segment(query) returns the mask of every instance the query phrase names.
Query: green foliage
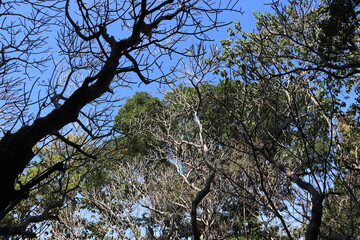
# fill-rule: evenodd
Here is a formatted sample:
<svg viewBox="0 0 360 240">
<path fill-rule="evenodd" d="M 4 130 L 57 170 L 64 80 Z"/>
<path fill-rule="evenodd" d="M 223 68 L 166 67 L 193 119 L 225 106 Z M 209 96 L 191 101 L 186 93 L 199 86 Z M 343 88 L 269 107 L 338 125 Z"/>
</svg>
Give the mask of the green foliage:
<svg viewBox="0 0 360 240">
<path fill-rule="evenodd" d="M 154 129 L 161 130 L 154 120 L 155 118 L 160 112 L 164 106 L 158 98 L 153 97 L 149 94 L 144 92 L 137 92 L 132 98 L 128 99 L 115 118 L 115 128 L 122 134 L 116 144 L 118 149 L 122 147 L 122 151 L 135 156 L 145 154 L 147 149 L 155 149 L 160 143 L 150 134 Z"/>
<path fill-rule="evenodd" d="M 358 42 L 358 32 L 360 24 L 359 17 L 359 9 L 360 1 L 356 0 L 329 0 L 325 1 L 325 5 L 320 7 L 320 11 L 325 15 L 324 19 L 320 21 L 319 25 L 323 33 L 319 36 L 322 43 L 322 50 L 326 54 L 334 52 L 338 52 L 345 51 L 351 54 L 351 51 L 358 51 L 357 40 Z"/>
<path fill-rule="evenodd" d="M 351 66 L 358 66 L 359 58 L 358 49 L 354 42 L 358 37 L 358 23 L 356 9 L 357 1 L 333 1 L 328 5 L 313 5 L 313 1 L 291 1 L 288 6 L 274 4 L 275 14 L 257 14 L 257 33 L 244 33 L 238 25 L 233 30 L 229 30 L 231 39 L 222 40 L 222 53 L 218 58 L 226 67 L 226 73 L 215 71 L 223 80 L 222 84 L 228 84 L 230 78 L 241 84 L 234 93 L 224 88 L 224 95 L 229 95 L 228 99 L 222 99 L 218 94 L 217 99 L 231 116 L 218 113 L 217 120 L 229 126 L 234 138 L 230 141 L 228 135 L 220 140 L 226 145 L 234 142 L 248 144 L 261 151 L 273 152 L 277 163 L 284 164 L 304 179 L 310 179 L 320 192 L 331 192 L 334 185 L 340 184 L 333 176 L 339 174 L 339 170 L 348 164 L 344 157 L 352 158 L 350 151 L 342 155 L 342 160 L 339 159 L 339 148 L 345 149 L 349 142 L 340 140 L 345 132 L 335 131 L 335 125 L 344 113 L 344 109 L 349 109 L 348 103 L 344 99 L 355 99 L 358 89 L 358 80 L 354 80 L 358 71 Z M 346 191 L 347 187 L 358 189 L 357 185 L 347 178 L 342 177 L 341 186 L 335 192 L 344 192 L 340 198 L 329 197 L 328 201 L 335 203 L 334 198 L 347 202 L 353 191 Z M 357 220 L 353 216 L 350 221 L 343 219 L 344 226 L 348 223 L 347 233 L 339 227 L 336 231 L 341 235 L 350 236 L 350 229 L 354 230 Z M 287 194 L 285 190 L 278 195 L 279 199 L 285 200 Z M 340 211 L 333 208 L 326 205 L 326 211 L 335 213 Z M 270 172 L 263 170 L 263 174 L 269 179 Z M 355 193 L 351 202 L 359 202 Z M 351 139 L 351 143 L 358 147 L 357 140 Z M 349 13 L 336 10 L 349 8 Z M 288 204 L 292 204 L 296 196 L 292 196 Z M 326 26 L 329 31 L 322 31 Z M 330 30 L 332 22 L 335 26 Z M 357 103 L 351 108 L 356 109 Z M 349 172 L 354 175 L 354 169 Z"/>
</svg>

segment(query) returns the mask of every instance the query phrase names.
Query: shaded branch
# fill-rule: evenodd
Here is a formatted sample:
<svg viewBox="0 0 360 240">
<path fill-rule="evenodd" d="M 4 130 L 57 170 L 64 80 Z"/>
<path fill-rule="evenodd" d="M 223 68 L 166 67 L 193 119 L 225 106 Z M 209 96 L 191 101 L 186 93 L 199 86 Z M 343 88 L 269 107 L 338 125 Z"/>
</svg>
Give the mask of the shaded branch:
<svg viewBox="0 0 360 240">
<path fill-rule="evenodd" d="M 16 226 L 6 226 L 0 227 L 0 235 L 3 236 L 8 236 L 6 237 L 17 235 L 22 235 L 31 238 L 37 238 L 37 234 L 35 232 L 27 230 L 27 228 L 30 224 L 34 223 L 38 223 L 47 220 L 53 219 L 57 219 L 58 218 L 50 213 L 52 209 L 61 207 L 63 205 L 63 201 L 57 201 L 59 202 L 54 202 L 50 204 L 45 208 L 41 214 L 33 216 L 31 216 L 25 219 L 20 225 Z"/>
</svg>

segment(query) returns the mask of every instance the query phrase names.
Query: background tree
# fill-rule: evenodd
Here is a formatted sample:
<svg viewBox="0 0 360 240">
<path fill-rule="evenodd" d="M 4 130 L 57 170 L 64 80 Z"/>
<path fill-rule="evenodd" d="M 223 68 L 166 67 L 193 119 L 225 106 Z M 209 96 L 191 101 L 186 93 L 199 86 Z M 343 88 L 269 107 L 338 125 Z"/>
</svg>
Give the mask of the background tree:
<svg viewBox="0 0 360 240">
<path fill-rule="evenodd" d="M 106 159 L 113 158 L 109 172 L 103 187 L 96 186 L 106 197 L 90 192 L 83 198 L 87 201 L 82 206 L 90 212 L 94 207 L 98 216 L 96 221 L 99 228 L 93 228 L 94 232 L 100 232 L 104 226 L 111 226 L 115 235 L 129 238 L 133 237 L 142 238 L 174 239 L 203 236 L 208 239 L 222 239 L 234 236 L 255 237 L 261 237 L 261 230 L 257 228 L 257 220 L 258 206 L 249 199 L 235 198 L 232 181 L 219 174 L 215 174 L 213 166 L 226 163 L 230 152 L 223 149 L 208 138 L 201 122 L 196 120 L 198 115 L 203 117 L 209 105 L 203 103 L 199 105 L 199 100 L 194 88 L 180 87 L 167 94 L 162 101 L 143 92 L 135 94 L 119 111 L 116 122 L 120 135 L 111 145 L 117 147 L 109 154 L 104 155 Z M 66 224 L 71 218 L 72 211 L 68 211 L 59 221 L 52 233 L 55 237 L 71 226 L 77 227 L 74 223 Z M 106 216 L 116 213 L 116 223 Z M 201 88 L 207 91 L 215 88 L 210 84 Z M 129 204 L 137 207 L 130 210 L 126 207 Z M 81 237 L 86 238 L 90 236 L 83 233 Z M 84 216 L 84 225 L 87 222 Z M 129 231 L 135 234 L 130 236 Z"/>
</svg>

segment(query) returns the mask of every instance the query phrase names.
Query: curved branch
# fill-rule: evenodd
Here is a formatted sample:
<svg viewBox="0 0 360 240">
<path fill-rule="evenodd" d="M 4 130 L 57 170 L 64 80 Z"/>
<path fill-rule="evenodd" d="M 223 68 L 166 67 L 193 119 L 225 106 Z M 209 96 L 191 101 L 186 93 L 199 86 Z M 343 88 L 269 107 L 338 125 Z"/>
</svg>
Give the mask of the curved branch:
<svg viewBox="0 0 360 240">
<path fill-rule="evenodd" d="M 75 22 L 71 17 L 69 13 L 69 0 L 66 1 L 65 10 L 65 14 L 70 23 L 73 27 L 74 28 L 77 35 L 85 41 L 89 41 L 97 38 L 101 35 L 102 31 L 95 32 L 93 35 L 89 36 L 85 36 L 85 35 L 81 33 L 81 29 Z"/>
<path fill-rule="evenodd" d="M 151 82 L 144 76 L 143 76 L 140 70 L 137 62 L 129 53 L 125 53 L 125 56 L 131 61 L 133 65 L 133 69 L 132 70 L 137 74 L 141 81 L 142 81 L 146 84 L 148 84 Z"/>
<path fill-rule="evenodd" d="M 260 151 L 266 159 L 278 169 L 282 172 L 294 183 L 302 189 L 309 193 L 310 193 L 312 206 L 311 207 L 311 215 L 309 223 L 306 232 L 306 240 L 317 240 L 320 232 L 321 221 L 323 209 L 323 202 L 324 196 L 315 189 L 313 185 L 301 179 L 296 173 L 292 171 L 286 166 L 274 160 L 272 155 L 260 150 Z"/>
<path fill-rule="evenodd" d="M 212 167 L 212 169 L 210 169 L 210 173 L 206 180 L 205 186 L 204 186 L 202 190 L 197 193 L 195 198 L 192 202 L 191 211 L 191 219 L 192 229 L 194 237 L 194 240 L 200 240 L 201 235 L 198 228 L 197 219 L 197 207 L 199 204 L 206 196 L 210 191 L 211 184 L 215 176 L 215 171 Z"/>
</svg>

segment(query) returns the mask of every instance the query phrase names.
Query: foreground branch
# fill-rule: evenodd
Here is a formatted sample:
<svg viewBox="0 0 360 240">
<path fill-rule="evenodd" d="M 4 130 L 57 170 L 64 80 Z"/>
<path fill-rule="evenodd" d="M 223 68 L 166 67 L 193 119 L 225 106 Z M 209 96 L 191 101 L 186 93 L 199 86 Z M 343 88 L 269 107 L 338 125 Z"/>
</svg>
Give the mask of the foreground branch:
<svg viewBox="0 0 360 240">
<path fill-rule="evenodd" d="M 47 136 L 55 134 L 66 125 L 77 121 L 79 112 L 83 107 L 102 96 L 106 92 L 110 91 L 110 85 L 117 73 L 120 58 L 136 47 L 141 41 L 141 30 L 147 11 L 143 8 L 138 21 L 134 23 L 131 35 L 128 38 L 117 41 L 114 40 L 110 42 L 110 54 L 98 73 L 93 77 L 86 78 L 84 82 L 70 97 L 66 99 L 62 105 L 55 109 L 46 116 L 36 119 L 31 126 L 24 126 L 14 133 L 7 132 L 4 137 L 0 140 L 0 162 L 2 169 L 0 176 L 0 210 L 7 209 L 6 212 L 10 211 L 14 206 L 12 203 L 19 197 L 19 191 L 14 189 L 15 182 L 18 177 L 23 171 L 35 155 L 32 150 L 35 145 L 42 139 Z M 81 35 L 78 28 L 67 13 L 68 19 L 72 24 L 80 38 L 88 40 L 86 36 Z M 167 14 L 160 20 L 171 20 L 177 14 Z M 98 38 L 98 33 L 88 38 Z M 181 9 L 177 9 L 174 13 L 179 13 Z M 146 1 L 142 2 L 146 5 Z"/>
</svg>

